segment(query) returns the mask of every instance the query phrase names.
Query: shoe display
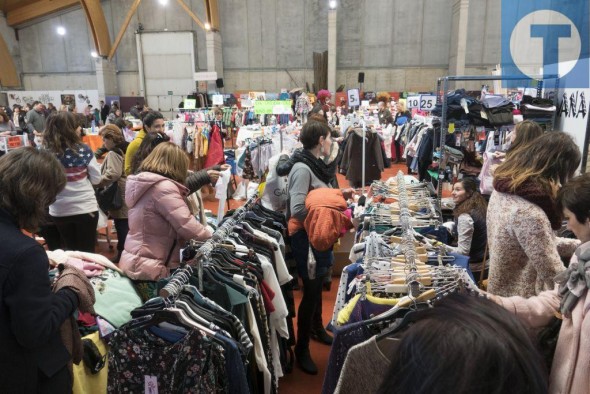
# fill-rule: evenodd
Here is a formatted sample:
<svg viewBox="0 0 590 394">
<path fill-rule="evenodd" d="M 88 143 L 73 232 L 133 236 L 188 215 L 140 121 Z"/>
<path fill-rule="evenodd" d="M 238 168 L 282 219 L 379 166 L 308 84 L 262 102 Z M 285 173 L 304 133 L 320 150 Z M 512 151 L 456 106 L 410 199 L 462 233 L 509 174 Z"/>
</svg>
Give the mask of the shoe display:
<svg viewBox="0 0 590 394">
<path fill-rule="evenodd" d="M 311 338 L 321 343 L 328 345 L 332 345 L 333 341 L 333 337 L 329 335 L 323 327 L 320 329 L 312 330 L 310 334 Z"/>
<path fill-rule="evenodd" d="M 308 374 L 313 375 L 318 375 L 318 370 L 316 365 L 311 358 L 310 352 L 308 348 L 304 349 L 298 349 L 296 346 L 294 351 L 298 366 L 300 367 L 302 371 Z"/>
</svg>

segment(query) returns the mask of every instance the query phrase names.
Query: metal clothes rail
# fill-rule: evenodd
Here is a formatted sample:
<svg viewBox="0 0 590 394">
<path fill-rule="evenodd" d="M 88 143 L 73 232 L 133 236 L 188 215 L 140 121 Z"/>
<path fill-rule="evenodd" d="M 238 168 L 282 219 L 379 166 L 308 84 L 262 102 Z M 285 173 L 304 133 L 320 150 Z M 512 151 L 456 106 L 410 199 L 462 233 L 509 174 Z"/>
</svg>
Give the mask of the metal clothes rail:
<svg viewBox="0 0 590 394">
<path fill-rule="evenodd" d="M 173 297 L 179 294 L 182 287 L 188 283 L 190 278 L 194 272 L 194 268 L 190 261 L 195 261 L 198 274 L 199 291 L 203 291 L 203 260 L 207 260 L 210 256 L 212 251 L 224 241 L 233 230 L 234 226 L 242 220 L 247 212 L 252 208 L 259 198 L 256 192 L 244 205 L 236 210 L 230 219 L 228 219 L 214 232 L 211 238 L 201 245 L 195 240 L 189 240 L 187 248 L 183 249 L 182 258 L 183 266 L 175 271 L 169 282 L 160 292 L 160 296 L 164 298 Z M 191 251 L 196 251 L 196 253 L 191 253 Z"/>
<path fill-rule="evenodd" d="M 448 125 L 447 112 L 448 108 L 447 93 L 449 86 L 449 82 L 485 81 L 523 81 L 531 79 L 537 81 L 537 97 L 540 98 L 542 93 L 543 85 L 543 80 L 556 80 L 555 89 L 554 100 L 557 100 L 557 91 L 559 84 L 559 76 L 555 75 L 541 76 L 541 75 L 529 77 L 504 75 L 498 76 L 446 76 L 437 79 L 437 104 L 442 103 L 441 130 L 440 135 L 440 141 L 439 145 L 441 154 L 441 164 L 443 160 L 443 151 L 445 144 L 445 138 L 448 131 Z M 442 197 L 442 179 L 444 179 L 444 174 L 445 168 L 439 167 L 438 171 L 437 190 L 437 198 L 440 208 L 440 201 Z M 552 122 L 554 128 L 555 115 Z"/>
</svg>

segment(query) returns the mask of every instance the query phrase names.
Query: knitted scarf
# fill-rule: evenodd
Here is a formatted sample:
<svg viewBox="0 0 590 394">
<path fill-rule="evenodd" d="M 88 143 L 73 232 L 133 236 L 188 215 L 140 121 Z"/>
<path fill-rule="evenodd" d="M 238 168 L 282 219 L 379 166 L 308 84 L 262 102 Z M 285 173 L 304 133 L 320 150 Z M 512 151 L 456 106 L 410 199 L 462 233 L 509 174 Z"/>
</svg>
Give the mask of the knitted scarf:
<svg viewBox="0 0 590 394">
<path fill-rule="evenodd" d="M 587 242 L 578 247 L 575 253 L 578 261 L 573 261 L 565 271 L 555 277 L 555 281 L 559 284 L 559 294 L 561 297 L 560 312 L 566 317 L 571 317 L 571 312 L 581 296 L 585 294 L 590 286 L 590 243 Z"/>
<path fill-rule="evenodd" d="M 323 182 L 328 185 L 330 185 L 334 178 L 336 173 L 336 167 L 337 163 L 335 161 L 329 164 L 325 164 L 325 162 L 320 159 L 316 158 L 309 150 L 303 149 L 298 149 L 294 151 L 291 160 L 295 163 L 301 162 L 308 166 L 315 176 Z"/>
<path fill-rule="evenodd" d="M 561 228 L 561 217 L 556 206 L 555 200 L 549 195 L 537 184 L 531 181 L 527 181 L 522 184 L 514 191 L 512 191 L 511 184 L 511 180 L 503 178 L 504 179 L 494 179 L 493 185 L 495 190 L 499 192 L 517 195 L 518 196 L 538 206 L 543 210 L 550 222 L 553 230 L 557 230 Z"/>
</svg>

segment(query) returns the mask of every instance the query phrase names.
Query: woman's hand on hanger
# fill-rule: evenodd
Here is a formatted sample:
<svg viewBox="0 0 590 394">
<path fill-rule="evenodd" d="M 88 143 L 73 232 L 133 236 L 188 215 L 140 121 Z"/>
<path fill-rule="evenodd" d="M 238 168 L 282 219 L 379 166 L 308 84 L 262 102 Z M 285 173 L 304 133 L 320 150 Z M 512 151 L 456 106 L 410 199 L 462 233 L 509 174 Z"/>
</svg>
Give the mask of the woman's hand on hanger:
<svg viewBox="0 0 590 394">
<path fill-rule="evenodd" d="M 221 167 L 221 169 L 220 171 L 222 172 L 227 170 L 231 168 L 231 165 L 227 164 L 223 164 L 219 167 Z"/>
<path fill-rule="evenodd" d="M 211 181 L 211 185 L 215 185 L 220 175 L 220 171 L 214 170 L 207 170 L 207 173 Z"/>
<path fill-rule="evenodd" d="M 351 199 L 355 192 L 355 190 L 351 188 L 345 188 L 347 189 L 342 189 L 341 191 L 343 195 L 345 200 L 347 200 Z"/>
</svg>

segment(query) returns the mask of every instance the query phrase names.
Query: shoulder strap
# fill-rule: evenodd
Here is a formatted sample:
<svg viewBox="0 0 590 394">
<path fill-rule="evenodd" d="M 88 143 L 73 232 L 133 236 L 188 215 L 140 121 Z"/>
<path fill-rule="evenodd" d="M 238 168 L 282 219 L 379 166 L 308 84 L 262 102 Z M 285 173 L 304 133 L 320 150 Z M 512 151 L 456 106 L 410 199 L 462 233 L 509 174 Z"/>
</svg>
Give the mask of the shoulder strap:
<svg viewBox="0 0 590 394">
<path fill-rule="evenodd" d="M 175 239 L 165 261 L 165 266 L 167 266 L 171 258 L 173 252 L 177 243 L 177 240 Z"/>
</svg>

